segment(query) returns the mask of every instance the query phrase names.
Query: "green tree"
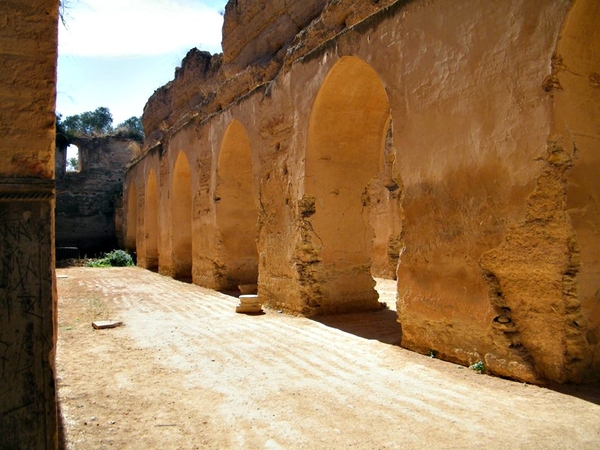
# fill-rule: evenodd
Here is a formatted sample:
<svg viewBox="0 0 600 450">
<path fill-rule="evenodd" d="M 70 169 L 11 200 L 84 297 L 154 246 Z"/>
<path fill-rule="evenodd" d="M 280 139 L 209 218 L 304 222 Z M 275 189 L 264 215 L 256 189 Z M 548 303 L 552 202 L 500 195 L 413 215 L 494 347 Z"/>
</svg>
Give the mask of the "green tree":
<svg viewBox="0 0 600 450">
<path fill-rule="evenodd" d="M 56 114 L 56 144 L 57 148 L 65 149 L 70 144 L 73 137 L 67 130 L 66 128 L 61 114 Z"/>
<path fill-rule="evenodd" d="M 109 109 L 105 107 L 99 107 L 94 111 L 90 111 L 67 117 L 62 123 L 67 133 L 80 136 L 101 135 L 107 134 L 111 132 L 113 119 Z"/>
<path fill-rule="evenodd" d="M 141 141 L 144 137 L 143 125 L 140 117 L 133 116 L 119 124 L 116 129 L 116 135 L 120 135 L 129 138 Z"/>
<path fill-rule="evenodd" d="M 70 157 L 72 158 L 68 158 L 67 163 L 66 170 L 71 172 L 74 171 L 78 171 L 79 169 L 79 161 L 77 157 Z"/>
</svg>

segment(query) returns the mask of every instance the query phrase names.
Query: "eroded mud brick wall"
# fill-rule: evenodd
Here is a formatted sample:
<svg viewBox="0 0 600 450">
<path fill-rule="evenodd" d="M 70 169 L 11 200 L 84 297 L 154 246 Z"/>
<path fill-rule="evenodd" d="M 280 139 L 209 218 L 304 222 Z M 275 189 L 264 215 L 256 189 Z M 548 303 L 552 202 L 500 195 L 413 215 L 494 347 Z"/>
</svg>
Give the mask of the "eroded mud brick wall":
<svg viewBox="0 0 600 450">
<path fill-rule="evenodd" d="M 237 283 L 257 280 L 262 302 L 293 313 L 310 315 L 378 308 L 372 275 L 398 278 L 398 313 L 404 347 L 468 365 L 482 359 L 490 372 L 527 381 L 585 381 L 598 378 L 600 371 L 600 242 L 598 224 L 598 163 L 599 145 L 598 33 L 591 24 L 600 19 L 597 2 L 586 0 L 505 1 L 343 1 L 309 2 L 303 14 L 277 2 L 247 2 L 239 0 L 226 6 L 222 56 L 190 52 L 173 81 L 149 99 L 144 116 L 147 154 L 127 174 L 125 189 L 137 192 L 128 196 L 128 233 L 153 250 L 149 257 L 165 275 L 191 277 L 198 285 L 229 289 Z M 206 87 L 195 106 L 184 112 L 177 97 L 187 90 L 185 76 Z M 156 216 L 146 204 L 145 197 L 158 206 Z"/>
<path fill-rule="evenodd" d="M 34 1 L 17 0 L 3 3 L 0 24 L 0 192 L 0 449 L 50 449 L 58 447 L 57 409 L 54 379 L 55 326 L 55 294 L 53 257 L 54 201 L 55 80 L 57 49 L 58 0 Z"/>
<path fill-rule="evenodd" d="M 115 210 L 121 203 L 125 167 L 140 152 L 140 145 L 135 141 L 129 139 L 108 136 L 104 137 L 77 138 L 72 142 L 79 150 L 79 171 L 66 171 L 66 148 L 58 148 L 56 159 L 56 247 L 78 247 L 81 256 L 91 256 L 120 247 L 115 226 Z"/>
</svg>

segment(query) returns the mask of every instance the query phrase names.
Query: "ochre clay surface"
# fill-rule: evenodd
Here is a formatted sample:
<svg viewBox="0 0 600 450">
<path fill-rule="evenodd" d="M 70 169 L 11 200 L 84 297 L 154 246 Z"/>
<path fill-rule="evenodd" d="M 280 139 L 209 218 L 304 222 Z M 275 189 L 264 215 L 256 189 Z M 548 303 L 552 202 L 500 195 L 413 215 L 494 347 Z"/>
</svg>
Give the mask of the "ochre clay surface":
<svg viewBox="0 0 600 450">
<path fill-rule="evenodd" d="M 187 271 L 197 285 L 222 289 L 238 279 L 257 285 L 263 303 L 290 313 L 312 316 L 380 308 L 373 275 L 397 280 L 398 321 L 402 324 L 401 346 L 467 365 L 482 360 L 492 373 L 526 381 L 585 382 L 600 378 L 600 254 L 597 223 L 600 85 L 597 24 L 600 12 L 592 0 L 545 0 L 540 2 L 356 1 L 309 2 L 300 14 L 295 3 L 235 1 L 226 6 L 223 56 L 191 51 L 172 81 L 152 96 L 145 109 L 145 155 L 131 167 L 125 183 L 144 191 L 151 172 L 157 177 L 158 229 L 158 268 L 162 274 L 178 275 L 178 218 L 178 156 L 184 153 L 190 168 L 192 232 L 186 247 L 193 252 Z M 137 208 L 137 236 L 144 236 L 148 209 L 138 195 Z M 232 191 L 227 183 L 237 183 L 245 200 L 236 204 L 220 194 Z M 236 160 L 239 180 L 221 165 Z M 238 249 L 240 259 L 232 258 L 231 248 Z M 137 246 L 142 267 L 146 257 Z"/>
<path fill-rule="evenodd" d="M 13 0 L 2 2 L 0 16 L 0 449 L 55 449 L 58 445 L 56 392 L 54 376 L 56 343 L 56 306 L 54 270 L 54 224 L 55 186 L 54 182 L 55 124 L 58 0 Z"/>
<path fill-rule="evenodd" d="M 221 449 L 259 448 L 330 449 L 415 449 L 596 448 L 600 438 L 600 390 L 591 386 L 565 387 L 560 391 L 482 375 L 463 367 L 396 347 L 398 325 L 393 310 L 323 317 L 318 321 L 286 315 L 267 308 L 261 317 L 234 313 L 239 299 L 137 268 L 57 269 L 59 301 L 58 389 L 68 449 L 110 448 Z M 394 301 L 395 282 L 378 279 L 381 299 Z M 94 331 L 92 321 L 103 319 L 123 321 L 123 327 Z"/>
</svg>

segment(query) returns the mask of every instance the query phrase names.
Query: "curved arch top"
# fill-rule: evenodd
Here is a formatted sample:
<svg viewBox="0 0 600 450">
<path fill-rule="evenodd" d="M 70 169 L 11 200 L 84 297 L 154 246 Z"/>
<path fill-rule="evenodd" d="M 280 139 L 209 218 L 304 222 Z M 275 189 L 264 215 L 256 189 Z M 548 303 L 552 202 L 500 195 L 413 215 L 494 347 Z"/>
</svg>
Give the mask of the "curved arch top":
<svg viewBox="0 0 600 450">
<path fill-rule="evenodd" d="M 253 180 L 252 151 L 249 139 L 244 126 L 237 120 L 233 120 L 225 131 L 219 152 L 217 167 L 218 175 L 216 214 L 217 224 L 221 239 L 222 247 L 222 263 L 225 268 L 225 279 L 223 288 L 234 288 L 239 284 L 256 283 L 258 276 L 258 254 L 256 245 L 258 212 L 253 192 Z"/>
<path fill-rule="evenodd" d="M 159 248 L 158 242 L 159 234 L 159 219 L 158 217 L 159 203 L 157 179 L 153 169 L 150 169 L 146 182 L 145 203 L 145 218 L 144 222 L 145 234 L 145 268 L 154 269 L 158 268 Z"/>
<path fill-rule="evenodd" d="M 126 248 L 129 250 L 136 251 L 137 241 L 136 237 L 137 235 L 137 224 L 138 200 L 136 184 L 134 180 L 132 180 L 129 185 L 129 189 L 127 205 L 127 220 L 126 243 Z"/>
<path fill-rule="evenodd" d="M 314 202 L 314 214 L 309 218 L 315 237 L 311 243 L 323 266 L 321 279 L 315 291 L 320 298 L 318 304 L 333 303 L 332 310 L 377 308 L 377 295 L 370 272 L 373 233 L 365 206 L 368 185 L 377 177 L 383 160 L 383 152 L 390 119 L 389 101 L 382 81 L 372 67 L 358 57 L 342 57 L 327 74 L 317 95 L 310 115 L 305 164 L 305 194 L 310 202 Z"/>
<path fill-rule="evenodd" d="M 192 232 L 192 194 L 191 171 L 188 159 L 184 152 L 180 150 L 173 171 L 171 197 L 171 233 L 174 277 L 182 279 L 189 279 L 192 275 L 192 249 L 193 245 Z"/>
</svg>

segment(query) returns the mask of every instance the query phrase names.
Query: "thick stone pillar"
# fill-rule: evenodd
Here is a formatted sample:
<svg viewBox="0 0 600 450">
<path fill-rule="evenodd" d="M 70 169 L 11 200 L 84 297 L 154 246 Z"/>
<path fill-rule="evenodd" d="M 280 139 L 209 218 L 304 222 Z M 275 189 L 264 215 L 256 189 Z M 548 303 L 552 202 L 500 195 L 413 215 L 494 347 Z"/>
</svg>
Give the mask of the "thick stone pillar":
<svg viewBox="0 0 600 450">
<path fill-rule="evenodd" d="M 54 270 L 54 212 L 54 184 L 52 180 L 10 179 L 0 179 L 0 448 L 54 448 L 57 443 L 57 414 L 54 372 L 55 327 L 56 321 Z"/>
<path fill-rule="evenodd" d="M 56 394 L 54 372 L 56 317 L 56 297 L 54 279 L 54 173 L 58 0 L 12 0 L 2 3 L 0 25 L 0 299 L 0 449 L 52 449 L 58 446 Z"/>
</svg>

